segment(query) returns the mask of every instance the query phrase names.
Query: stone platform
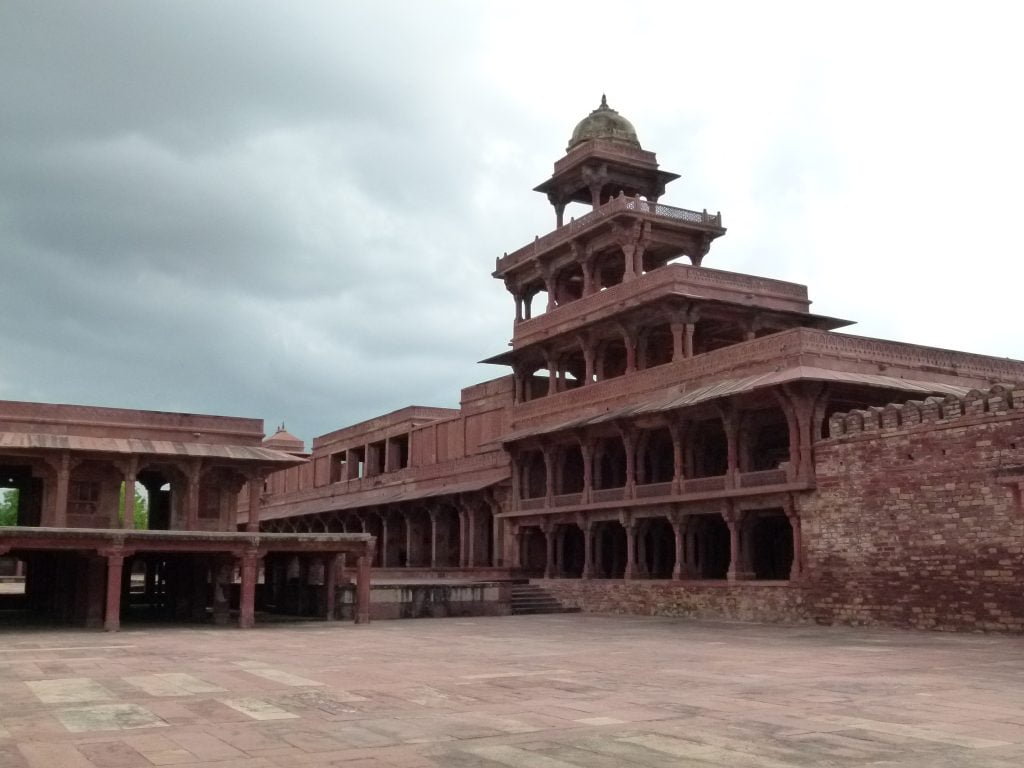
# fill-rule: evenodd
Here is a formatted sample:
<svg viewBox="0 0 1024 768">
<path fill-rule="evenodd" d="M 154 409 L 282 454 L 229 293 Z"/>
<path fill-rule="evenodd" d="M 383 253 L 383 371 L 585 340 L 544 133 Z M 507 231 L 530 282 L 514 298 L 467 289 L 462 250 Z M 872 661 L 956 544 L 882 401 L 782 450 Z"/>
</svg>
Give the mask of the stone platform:
<svg viewBox="0 0 1024 768">
<path fill-rule="evenodd" d="M 502 616 L 511 613 L 511 583 L 507 581 L 478 581 L 454 578 L 379 578 L 374 574 L 371 580 L 369 615 L 371 620 L 481 616 Z M 356 590 L 353 586 L 338 590 L 338 616 L 346 620 L 354 617 Z"/>
<path fill-rule="evenodd" d="M 0 633 L 0 767 L 14 768 L 147 768 L 158 764 L 195 768 L 437 768 L 676 768 L 680 766 L 746 768 L 901 766 L 925 768 L 1017 768 L 1024 758 L 1024 658 L 1020 638 L 573 615 L 375 622 L 368 625 L 310 623 L 263 627 L 248 631 L 176 628 L 126 631 L 114 636 L 72 630 Z"/>
</svg>

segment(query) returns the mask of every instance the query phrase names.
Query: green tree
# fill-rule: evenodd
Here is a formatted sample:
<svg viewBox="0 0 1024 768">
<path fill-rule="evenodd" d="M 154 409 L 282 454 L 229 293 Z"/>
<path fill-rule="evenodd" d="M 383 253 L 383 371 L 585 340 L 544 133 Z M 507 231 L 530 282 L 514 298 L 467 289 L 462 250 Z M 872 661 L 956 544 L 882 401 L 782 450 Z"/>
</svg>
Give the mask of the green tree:
<svg viewBox="0 0 1024 768">
<path fill-rule="evenodd" d="M 134 528 L 139 529 L 148 529 L 148 507 L 146 498 L 140 493 L 136 486 L 134 498 Z M 125 492 L 125 487 L 122 482 L 119 501 L 119 519 L 123 521 L 125 504 L 124 500 Z"/>
<path fill-rule="evenodd" d="M 0 490 L 0 526 L 17 526 L 18 506 L 18 501 L 19 495 L 17 490 L 12 489 Z"/>
</svg>

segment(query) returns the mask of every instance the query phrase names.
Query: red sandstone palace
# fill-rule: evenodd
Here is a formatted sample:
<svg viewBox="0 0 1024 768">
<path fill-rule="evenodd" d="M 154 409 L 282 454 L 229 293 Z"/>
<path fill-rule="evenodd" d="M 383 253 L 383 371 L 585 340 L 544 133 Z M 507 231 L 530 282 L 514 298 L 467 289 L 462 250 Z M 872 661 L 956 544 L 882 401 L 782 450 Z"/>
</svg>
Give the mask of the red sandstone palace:
<svg viewBox="0 0 1024 768">
<path fill-rule="evenodd" d="M 0 403 L 0 479 L 23 490 L 19 529 L 0 529 L 0 546 L 28 562 L 32 600 L 50 602 L 60 579 L 103 582 L 98 558 L 106 557 L 107 626 L 120 576 L 116 547 L 189 594 L 194 613 L 223 611 L 232 557 L 241 565 L 244 623 L 251 623 L 257 563 L 263 560 L 262 606 L 285 603 L 289 568 L 303 585 L 322 584 L 323 615 L 335 612 L 337 555 L 347 551 L 371 558 L 379 578 L 444 576 L 473 580 L 530 577 L 565 605 L 586 610 L 771 620 L 874 623 L 953 629 L 1024 630 L 1024 362 L 835 333 L 850 322 L 813 313 L 804 285 L 703 267 L 714 240 L 726 232 L 720 215 L 662 204 L 666 185 L 679 176 L 660 169 L 655 154 L 642 148 L 632 125 L 603 102 L 579 124 L 550 178 L 536 187 L 554 205 L 556 229 L 497 259 L 493 276 L 503 281 L 515 303 L 513 334 L 508 350 L 483 362 L 509 367 L 512 373 L 463 390 L 459 409 L 410 407 L 315 438 L 310 452 L 284 431 L 258 446 L 256 422 L 121 411 L 109 416 L 89 408 L 81 425 L 58 407 Z M 150 486 L 155 519 L 170 532 L 189 531 L 188 565 L 176 564 L 163 540 L 172 534 L 121 530 L 112 546 L 118 484 L 137 480 Z M 178 418 L 180 437 L 165 436 L 151 420 Z M 593 209 L 565 222 L 566 206 L 576 201 Z M 99 605 L 87 600 L 63 608 L 97 614 Z M 79 572 L 58 555 L 75 545 Z"/>
</svg>

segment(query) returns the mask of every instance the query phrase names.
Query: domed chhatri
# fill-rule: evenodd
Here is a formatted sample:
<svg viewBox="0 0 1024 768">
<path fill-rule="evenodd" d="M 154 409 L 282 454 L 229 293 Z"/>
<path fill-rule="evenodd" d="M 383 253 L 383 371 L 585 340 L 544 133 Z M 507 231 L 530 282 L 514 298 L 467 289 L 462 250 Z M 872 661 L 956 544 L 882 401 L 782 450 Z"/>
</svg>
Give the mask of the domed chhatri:
<svg viewBox="0 0 1024 768">
<path fill-rule="evenodd" d="M 635 129 L 632 124 L 615 110 L 608 106 L 606 97 L 603 93 L 600 106 L 578 123 L 574 130 L 566 151 L 570 151 L 579 144 L 592 139 L 600 139 L 618 142 L 639 149 L 641 148 Z"/>
</svg>

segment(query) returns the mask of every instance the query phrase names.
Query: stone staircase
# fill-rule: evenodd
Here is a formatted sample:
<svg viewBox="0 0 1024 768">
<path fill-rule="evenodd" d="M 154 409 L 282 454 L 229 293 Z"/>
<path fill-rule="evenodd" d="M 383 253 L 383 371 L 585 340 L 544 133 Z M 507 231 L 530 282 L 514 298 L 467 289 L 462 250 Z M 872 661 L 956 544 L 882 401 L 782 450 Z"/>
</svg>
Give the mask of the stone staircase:
<svg viewBox="0 0 1024 768">
<path fill-rule="evenodd" d="M 578 608 L 567 608 L 541 586 L 533 583 L 525 582 L 511 584 L 511 615 L 570 613 L 580 612 Z"/>
</svg>

